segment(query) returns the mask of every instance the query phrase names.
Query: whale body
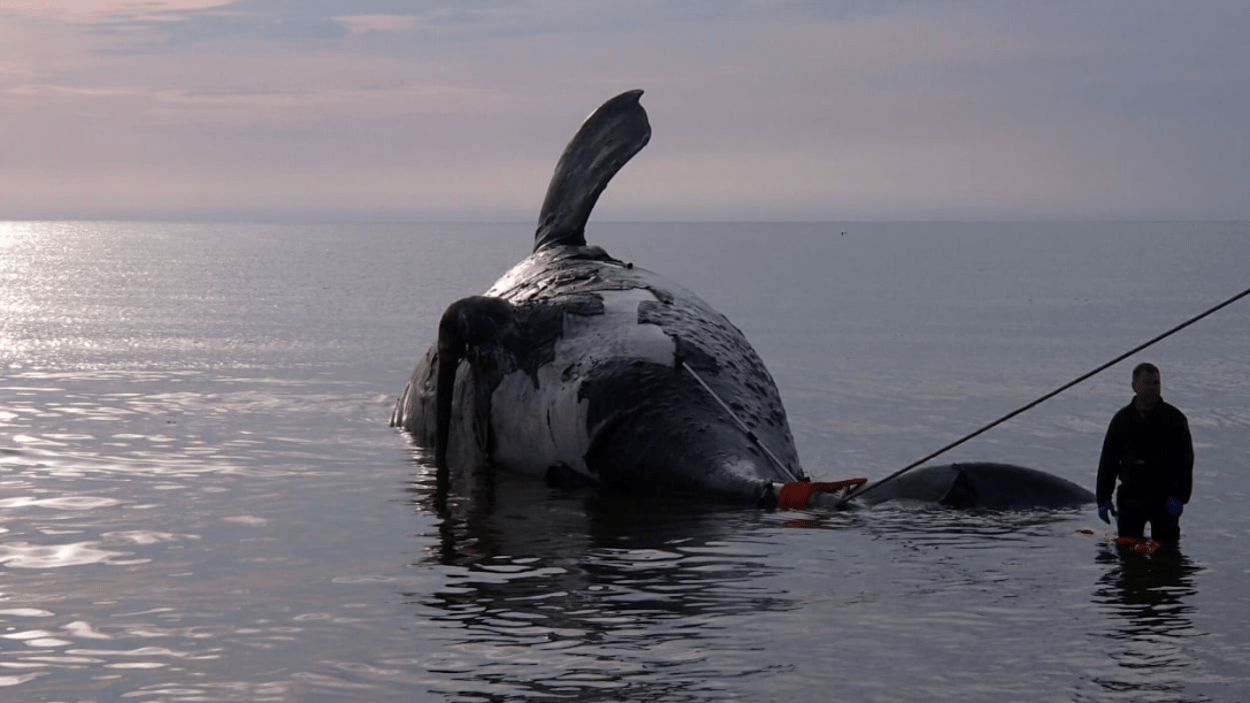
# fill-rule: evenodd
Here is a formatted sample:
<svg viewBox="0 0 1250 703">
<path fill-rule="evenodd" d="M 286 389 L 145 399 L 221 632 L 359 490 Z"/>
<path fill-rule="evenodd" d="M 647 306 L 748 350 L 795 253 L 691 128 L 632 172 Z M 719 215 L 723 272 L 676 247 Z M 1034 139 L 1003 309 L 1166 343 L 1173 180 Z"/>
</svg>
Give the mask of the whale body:
<svg viewBox="0 0 1250 703">
<path fill-rule="evenodd" d="M 874 505 L 890 501 L 906 501 L 927 503 L 959 509 L 985 509 L 990 510 L 1047 509 L 1077 507 L 1095 502 L 1095 496 L 1090 490 L 1068 480 L 1040 470 L 1007 464 L 987 462 L 969 462 L 945 465 L 921 467 L 878 485 L 868 484 L 854 500 L 863 504 Z"/>
<path fill-rule="evenodd" d="M 609 100 L 585 121 L 558 162 L 541 211 L 532 254 L 514 266 L 485 293 L 450 304 L 439 323 L 438 338 L 418 364 L 394 408 L 390 424 L 407 430 L 418 444 L 433 450 L 438 467 L 497 467 L 539 475 L 562 484 L 590 484 L 631 493 L 690 494 L 701 498 L 773 505 L 781 484 L 808 479 L 799 463 L 787 417 L 773 379 L 740 330 L 692 292 L 652 272 L 612 258 L 601 248 L 586 244 L 584 229 L 596 200 L 614 174 L 648 142 L 651 128 L 639 100 L 643 91 L 630 91 Z"/>
</svg>

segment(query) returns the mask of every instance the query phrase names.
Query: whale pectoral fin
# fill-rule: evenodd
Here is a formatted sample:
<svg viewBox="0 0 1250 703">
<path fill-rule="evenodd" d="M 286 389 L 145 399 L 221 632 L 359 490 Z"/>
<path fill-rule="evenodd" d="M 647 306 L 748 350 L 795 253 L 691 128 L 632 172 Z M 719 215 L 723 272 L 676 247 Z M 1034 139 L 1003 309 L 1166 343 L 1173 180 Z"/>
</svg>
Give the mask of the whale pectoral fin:
<svg viewBox="0 0 1250 703">
<path fill-rule="evenodd" d="M 975 506 L 979 503 L 980 497 L 978 492 L 971 479 L 967 476 L 966 472 L 955 465 L 956 474 L 949 488 L 938 503 L 952 508 L 965 509 Z"/>
<path fill-rule="evenodd" d="M 533 251 L 556 245 L 585 246 L 584 229 L 598 197 L 618 171 L 648 143 L 651 131 L 647 116 L 639 101 L 643 91 L 632 90 L 608 100 L 589 117 L 566 147 L 553 173 L 540 214 Z"/>
<path fill-rule="evenodd" d="M 478 349 L 502 341 L 515 334 L 515 310 L 506 300 L 486 296 L 474 296 L 457 301 L 447 308 L 440 320 L 438 338 L 438 372 L 435 409 L 436 416 L 435 465 L 440 468 L 446 467 L 456 375 L 460 362 L 467 357 L 472 359 Z"/>
</svg>

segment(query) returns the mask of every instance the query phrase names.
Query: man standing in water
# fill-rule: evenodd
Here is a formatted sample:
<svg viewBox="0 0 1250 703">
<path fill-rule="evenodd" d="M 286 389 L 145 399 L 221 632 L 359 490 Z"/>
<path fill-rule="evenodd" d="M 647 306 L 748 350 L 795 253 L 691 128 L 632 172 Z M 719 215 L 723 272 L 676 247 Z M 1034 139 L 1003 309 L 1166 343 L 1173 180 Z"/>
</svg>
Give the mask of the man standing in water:
<svg viewBox="0 0 1250 703">
<path fill-rule="evenodd" d="M 1145 523 L 1151 523 L 1151 538 L 1160 543 L 1177 543 L 1180 537 L 1179 518 L 1192 493 L 1193 446 L 1187 419 L 1181 411 L 1162 400 L 1160 371 L 1154 364 L 1142 363 L 1133 369 L 1132 385 L 1135 395 L 1133 401 L 1116 413 L 1109 426 L 1102 448 L 1096 484 L 1096 496 L 1100 519 L 1110 524 L 1108 514 L 1116 516 L 1119 537 L 1144 538 Z M 1110 500 L 1118 477 L 1120 482 L 1115 508 Z"/>
</svg>

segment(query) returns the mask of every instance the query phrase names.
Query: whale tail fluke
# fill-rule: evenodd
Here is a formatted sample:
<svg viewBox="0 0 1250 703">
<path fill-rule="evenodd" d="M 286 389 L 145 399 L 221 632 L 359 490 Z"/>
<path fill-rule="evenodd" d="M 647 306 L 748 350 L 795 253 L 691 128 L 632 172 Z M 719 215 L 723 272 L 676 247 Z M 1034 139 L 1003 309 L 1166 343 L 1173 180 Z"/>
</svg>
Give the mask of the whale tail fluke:
<svg viewBox="0 0 1250 703">
<path fill-rule="evenodd" d="M 639 101 L 643 90 L 631 90 L 610 99 L 589 116 L 565 149 L 555 168 L 541 211 L 535 238 L 534 251 L 557 245 L 585 246 L 585 226 L 600 195 L 617 172 L 648 143 L 651 131 L 646 113 Z"/>
</svg>

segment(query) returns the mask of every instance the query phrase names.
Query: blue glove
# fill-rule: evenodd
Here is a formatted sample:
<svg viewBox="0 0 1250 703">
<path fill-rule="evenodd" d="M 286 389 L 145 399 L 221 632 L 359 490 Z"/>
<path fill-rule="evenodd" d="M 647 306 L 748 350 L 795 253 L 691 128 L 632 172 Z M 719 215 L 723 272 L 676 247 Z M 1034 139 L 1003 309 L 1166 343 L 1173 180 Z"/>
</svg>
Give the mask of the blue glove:
<svg viewBox="0 0 1250 703">
<path fill-rule="evenodd" d="M 1178 499 L 1174 497 L 1169 497 L 1167 500 L 1167 507 L 1168 511 L 1171 515 L 1180 516 L 1182 513 L 1185 505 Z"/>
<path fill-rule="evenodd" d="M 1109 513 L 1112 517 L 1116 515 L 1116 511 L 1112 502 L 1110 500 L 1098 506 L 1098 510 L 1099 516 L 1105 523 L 1110 524 Z"/>
</svg>

